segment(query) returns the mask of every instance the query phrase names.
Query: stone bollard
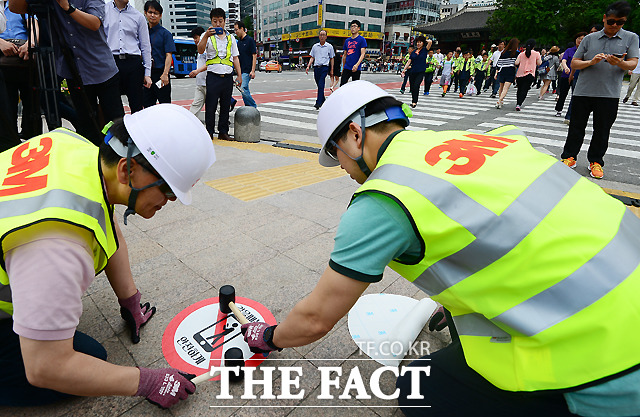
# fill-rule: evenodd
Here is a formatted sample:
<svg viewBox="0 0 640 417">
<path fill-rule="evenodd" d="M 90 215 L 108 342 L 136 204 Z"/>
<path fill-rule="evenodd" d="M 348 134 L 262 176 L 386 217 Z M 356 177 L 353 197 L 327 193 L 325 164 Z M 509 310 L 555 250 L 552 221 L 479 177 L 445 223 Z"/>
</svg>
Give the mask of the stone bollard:
<svg viewBox="0 0 640 417">
<path fill-rule="evenodd" d="M 256 108 L 248 106 L 243 106 L 236 109 L 234 119 L 234 140 L 242 142 L 259 142 L 261 133 L 260 124 L 260 113 Z"/>
</svg>

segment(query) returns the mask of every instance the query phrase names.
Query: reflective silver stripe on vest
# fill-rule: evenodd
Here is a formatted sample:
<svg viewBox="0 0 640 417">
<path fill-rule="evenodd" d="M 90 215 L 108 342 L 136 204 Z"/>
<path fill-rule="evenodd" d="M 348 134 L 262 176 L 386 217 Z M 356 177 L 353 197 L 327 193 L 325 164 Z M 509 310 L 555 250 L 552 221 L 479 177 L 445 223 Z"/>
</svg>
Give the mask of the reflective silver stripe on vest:
<svg viewBox="0 0 640 417">
<path fill-rule="evenodd" d="M 47 192 L 42 195 L 14 200 L 0 202 L 0 217 L 5 218 L 29 214 L 44 208 L 66 208 L 83 213 L 98 220 L 99 224 L 106 236 L 107 234 L 105 216 L 103 208 L 101 204 L 74 193 L 64 190 L 54 189 Z"/>
<path fill-rule="evenodd" d="M 511 340 L 511 335 L 503 330 L 479 313 L 464 314 L 466 315 L 454 316 L 453 318 L 456 330 L 459 335 L 474 336 L 483 336 L 495 338 L 496 341 L 507 342 Z"/>
<path fill-rule="evenodd" d="M 52 132 L 54 132 L 60 134 L 64 134 L 83 141 L 87 143 L 92 143 L 87 139 L 79 135 L 74 132 L 69 131 L 65 129 L 57 129 Z"/>
<path fill-rule="evenodd" d="M 536 227 L 578 181 L 581 176 L 563 166 L 560 161 L 549 167 L 506 208 L 501 215 L 497 215 L 478 203 L 451 183 L 425 173 L 403 166 L 391 164 L 385 164 L 375 170 L 369 178 L 386 180 L 414 189 L 431 202 L 446 215 L 467 229 L 476 239 L 464 248 L 432 265 L 415 280 L 414 284 L 431 296 L 436 295 L 488 266 L 509 252 Z M 526 211 L 527 217 L 521 214 Z"/>
<path fill-rule="evenodd" d="M 631 211 L 625 209 L 621 223 L 616 235 L 601 251 L 566 278 L 529 299 L 497 316 L 493 320 L 502 323 L 528 336 L 532 336 L 551 327 L 594 303 L 603 297 L 627 278 L 640 264 L 640 256 L 636 250 L 640 245 L 640 222 Z"/>
</svg>

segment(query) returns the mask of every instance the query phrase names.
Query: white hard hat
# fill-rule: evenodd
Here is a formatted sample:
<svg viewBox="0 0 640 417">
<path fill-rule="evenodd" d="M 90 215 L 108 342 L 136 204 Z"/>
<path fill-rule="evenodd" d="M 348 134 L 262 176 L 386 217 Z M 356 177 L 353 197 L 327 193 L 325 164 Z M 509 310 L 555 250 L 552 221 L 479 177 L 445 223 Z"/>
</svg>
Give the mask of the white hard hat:
<svg viewBox="0 0 640 417">
<path fill-rule="evenodd" d="M 188 205 L 192 202 L 191 189 L 207 170 L 215 161 L 215 153 L 210 136 L 198 118 L 181 106 L 165 103 L 146 108 L 133 114 L 124 116 L 124 123 L 134 143 L 145 158 L 165 181 L 179 200 L 184 204 Z"/>
<path fill-rule="evenodd" d="M 358 80 L 350 82 L 339 88 L 336 92 L 332 93 L 322 106 L 318 114 L 317 125 L 318 135 L 322 148 L 319 155 L 319 163 L 323 166 L 336 166 L 340 164 L 328 155 L 325 151 L 327 141 L 331 138 L 333 134 L 343 127 L 346 122 L 350 121 L 357 112 L 365 105 L 379 98 L 392 96 L 376 85 L 370 82 L 362 80 Z M 380 119 L 370 124 L 367 119 L 367 126 L 368 126 L 384 120 Z M 359 117 L 355 122 L 360 125 Z"/>
</svg>

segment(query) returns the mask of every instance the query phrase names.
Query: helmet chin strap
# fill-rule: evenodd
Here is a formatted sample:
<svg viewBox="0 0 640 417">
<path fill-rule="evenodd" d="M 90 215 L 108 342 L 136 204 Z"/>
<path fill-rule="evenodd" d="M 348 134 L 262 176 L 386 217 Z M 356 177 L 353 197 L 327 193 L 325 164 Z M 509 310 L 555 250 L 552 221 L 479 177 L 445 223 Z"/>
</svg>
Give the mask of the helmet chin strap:
<svg viewBox="0 0 640 417">
<path fill-rule="evenodd" d="M 127 143 L 127 155 L 126 159 L 127 165 L 127 169 L 129 180 L 129 186 L 131 190 L 128 200 L 128 206 L 124 213 L 124 224 L 127 225 L 127 218 L 129 215 L 136 214 L 135 206 L 139 192 L 144 190 L 156 186 L 160 186 L 166 182 L 162 179 L 161 179 L 141 188 L 137 188 L 133 187 L 131 180 L 131 161 L 133 152 L 136 147 L 131 138 L 128 138 Z"/>
<path fill-rule="evenodd" d="M 358 165 L 361 170 L 367 178 L 370 176 L 371 172 L 363 157 L 364 151 L 366 122 L 365 119 L 365 106 L 359 110 L 361 122 L 360 124 L 362 132 L 361 148 L 362 150 L 361 155 L 354 160 Z"/>
</svg>

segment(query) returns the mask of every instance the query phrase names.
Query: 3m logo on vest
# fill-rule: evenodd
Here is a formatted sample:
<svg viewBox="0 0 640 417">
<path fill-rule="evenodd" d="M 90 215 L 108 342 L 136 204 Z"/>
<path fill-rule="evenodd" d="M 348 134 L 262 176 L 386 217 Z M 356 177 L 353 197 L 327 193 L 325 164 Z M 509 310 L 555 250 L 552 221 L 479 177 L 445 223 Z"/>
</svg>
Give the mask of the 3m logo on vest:
<svg viewBox="0 0 640 417">
<path fill-rule="evenodd" d="M 468 175 L 478 170 L 485 162 L 487 156 L 493 156 L 500 150 L 517 141 L 504 137 L 491 136 L 476 134 L 469 134 L 463 136 L 473 140 L 455 139 L 449 140 L 440 145 L 433 148 L 428 151 L 425 156 L 425 160 L 429 165 L 434 166 L 443 159 L 453 161 L 454 165 L 449 168 L 446 173 L 454 175 Z M 442 156 L 445 152 L 449 154 L 445 157 Z"/>
<path fill-rule="evenodd" d="M 39 143 L 32 141 L 26 142 L 16 148 L 11 157 L 11 165 L 6 172 L 4 180 L 0 189 L 0 197 L 15 195 L 38 190 L 46 187 L 47 183 L 47 175 L 35 175 L 49 165 L 49 155 L 52 145 L 52 139 L 49 137 L 41 137 Z"/>
</svg>

